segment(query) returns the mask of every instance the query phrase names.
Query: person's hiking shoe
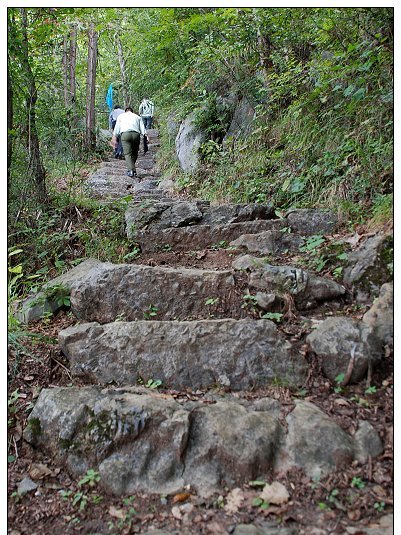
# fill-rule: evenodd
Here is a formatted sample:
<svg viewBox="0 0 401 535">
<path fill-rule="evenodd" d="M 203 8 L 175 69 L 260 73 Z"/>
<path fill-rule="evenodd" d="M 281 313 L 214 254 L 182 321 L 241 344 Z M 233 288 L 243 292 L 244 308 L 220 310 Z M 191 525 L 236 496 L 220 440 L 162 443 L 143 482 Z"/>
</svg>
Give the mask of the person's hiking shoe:
<svg viewBox="0 0 401 535">
<path fill-rule="evenodd" d="M 136 171 L 132 170 L 130 170 L 127 172 L 127 176 L 132 177 L 137 177 Z"/>
</svg>

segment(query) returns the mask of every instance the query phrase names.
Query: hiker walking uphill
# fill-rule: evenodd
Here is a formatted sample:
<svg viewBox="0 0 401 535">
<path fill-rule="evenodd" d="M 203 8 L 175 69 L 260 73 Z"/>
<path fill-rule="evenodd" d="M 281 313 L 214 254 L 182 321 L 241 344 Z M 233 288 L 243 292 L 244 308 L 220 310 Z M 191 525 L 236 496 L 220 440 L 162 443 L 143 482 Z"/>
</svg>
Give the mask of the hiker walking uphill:
<svg viewBox="0 0 401 535">
<path fill-rule="evenodd" d="M 146 97 L 144 97 L 139 107 L 139 113 L 142 118 L 144 122 L 145 128 L 152 128 L 152 123 L 154 112 L 154 106 L 153 102 Z"/>
<path fill-rule="evenodd" d="M 145 127 L 141 117 L 134 113 L 132 107 L 127 107 L 124 112 L 118 116 L 116 124 L 113 133 L 112 144 L 116 146 L 118 136 L 121 135 L 121 139 L 126 163 L 128 169 L 127 174 L 130 177 L 137 177 L 135 166 L 136 160 L 137 160 L 141 133 L 148 141 L 148 139 Z"/>
<path fill-rule="evenodd" d="M 124 111 L 119 105 L 115 105 L 109 116 L 109 128 L 110 130 L 114 130 L 117 120 L 118 116 L 125 112 Z M 118 136 L 117 139 L 117 143 L 114 150 L 114 157 L 117 159 L 123 159 L 124 155 L 123 154 L 123 150 L 120 136 Z"/>
</svg>

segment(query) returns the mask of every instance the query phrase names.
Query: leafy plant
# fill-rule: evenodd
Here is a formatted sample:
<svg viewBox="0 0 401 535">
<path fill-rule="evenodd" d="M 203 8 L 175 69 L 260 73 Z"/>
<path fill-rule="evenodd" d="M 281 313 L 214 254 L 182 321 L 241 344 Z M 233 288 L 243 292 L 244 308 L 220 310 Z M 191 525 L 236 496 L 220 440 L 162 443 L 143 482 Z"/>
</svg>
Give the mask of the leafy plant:
<svg viewBox="0 0 401 535">
<path fill-rule="evenodd" d="M 269 508 L 270 504 L 260 497 L 255 497 L 252 502 L 252 506 L 257 507 L 259 507 L 264 510 Z"/>
<path fill-rule="evenodd" d="M 281 322 L 283 315 L 282 313 L 268 312 L 261 314 L 260 318 L 275 321 L 278 323 Z"/>
<path fill-rule="evenodd" d="M 159 310 L 158 307 L 155 306 L 151 304 L 144 312 L 143 315 L 144 319 L 149 320 L 154 317 L 157 316 Z"/>
<path fill-rule="evenodd" d="M 341 383 L 344 381 L 345 375 L 344 373 L 339 373 L 335 378 L 335 382 L 337 385 L 334 389 L 334 391 L 335 393 L 339 393 L 343 392 L 343 387 L 342 389 Z"/>
<path fill-rule="evenodd" d="M 219 302 L 219 298 L 209 298 L 205 301 L 205 305 L 208 306 L 217 304 Z"/>
<path fill-rule="evenodd" d="M 161 380 L 157 380 L 149 379 L 145 385 L 146 388 L 153 389 L 157 389 L 162 383 L 162 381 Z"/>
<path fill-rule="evenodd" d="M 229 245 L 227 241 L 223 240 L 222 240 L 216 244 L 213 244 L 211 247 L 211 249 L 215 250 L 222 249 L 227 249 Z"/>
<path fill-rule="evenodd" d="M 94 487 L 100 480 L 100 476 L 98 472 L 92 469 L 88 469 L 84 477 L 79 480 L 78 485 L 78 486 L 82 486 L 87 485 L 90 487 Z"/>
<path fill-rule="evenodd" d="M 383 502 L 375 502 L 374 504 L 374 508 L 378 513 L 382 513 L 384 511 L 385 507 L 385 503 Z"/>
<path fill-rule="evenodd" d="M 354 488 L 362 489 L 365 487 L 365 483 L 358 477 L 353 477 L 352 481 L 351 482 L 351 487 L 356 487 Z"/>
<path fill-rule="evenodd" d="M 72 505 L 75 506 L 79 504 L 79 510 L 81 511 L 85 509 L 87 505 L 88 501 L 88 496 L 82 492 L 78 492 L 74 494 L 72 502 Z"/>
</svg>

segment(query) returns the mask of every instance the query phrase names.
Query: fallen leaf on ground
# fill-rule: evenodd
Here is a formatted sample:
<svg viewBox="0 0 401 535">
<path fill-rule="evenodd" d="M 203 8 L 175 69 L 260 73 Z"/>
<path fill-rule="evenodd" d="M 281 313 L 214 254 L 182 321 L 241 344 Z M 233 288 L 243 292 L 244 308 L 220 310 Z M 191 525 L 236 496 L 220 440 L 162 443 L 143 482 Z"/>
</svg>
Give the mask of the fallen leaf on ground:
<svg viewBox="0 0 401 535">
<path fill-rule="evenodd" d="M 31 469 L 30 467 L 29 474 L 30 476 L 33 480 L 42 479 L 47 476 L 52 475 L 52 471 L 46 465 L 39 463 L 35 464 L 32 464 Z"/>
<path fill-rule="evenodd" d="M 271 485 L 267 484 L 264 488 L 260 496 L 265 502 L 278 505 L 284 503 L 286 503 L 289 499 L 289 494 L 286 488 L 278 481 L 274 481 Z"/>
<path fill-rule="evenodd" d="M 119 509 L 118 510 L 115 506 L 111 505 L 109 508 L 109 515 L 115 518 L 122 519 L 126 518 L 125 517 L 125 513 L 123 510 Z"/>
<path fill-rule="evenodd" d="M 227 495 L 227 499 L 225 507 L 224 505 L 224 510 L 229 514 L 233 514 L 237 513 L 244 499 L 243 491 L 239 488 L 235 488 Z"/>
<path fill-rule="evenodd" d="M 172 503 L 176 503 L 185 501 L 190 498 L 191 494 L 189 493 L 179 493 L 175 495 L 172 500 Z"/>
</svg>

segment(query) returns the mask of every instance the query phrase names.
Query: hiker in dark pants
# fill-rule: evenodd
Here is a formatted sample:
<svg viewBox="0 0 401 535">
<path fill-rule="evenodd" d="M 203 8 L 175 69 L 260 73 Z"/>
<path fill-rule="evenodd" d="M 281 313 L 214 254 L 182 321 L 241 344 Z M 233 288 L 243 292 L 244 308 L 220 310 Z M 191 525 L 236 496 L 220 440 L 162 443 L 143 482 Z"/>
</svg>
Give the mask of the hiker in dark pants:
<svg viewBox="0 0 401 535">
<path fill-rule="evenodd" d="M 144 124 L 140 116 L 136 115 L 131 107 L 127 107 L 124 113 L 119 115 L 113 132 L 112 142 L 115 147 L 117 140 L 117 136 L 121 135 L 121 140 L 124 152 L 125 159 L 128 170 L 126 174 L 130 177 L 137 177 L 135 165 L 137 159 L 140 142 L 140 135 L 146 136 L 147 141 L 148 138 Z"/>
<path fill-rule="evenodd" d="M 110 130 L 114 130 L 117 120 L 118 116 L 125 112 L 124 111 L 119 105 L 115 105 L 109 116 L 109 126 Z M 117 144 L 114 150 L 114 157 L 117 159 L 123 159 L 124 157 L 123 153 L 123 149 L 120 136 L 118 136 L 117 140 Z"/>
<path fill-rule="evenodd" d="M 152 124 L 154 112 L 154 106 L 153 102 L 146 97 L 144 97 L 139 107 L 139 114 L 142 118 L 144 122 L 145 128 L 149 129 L 152 128 Z"/>
</svg>

